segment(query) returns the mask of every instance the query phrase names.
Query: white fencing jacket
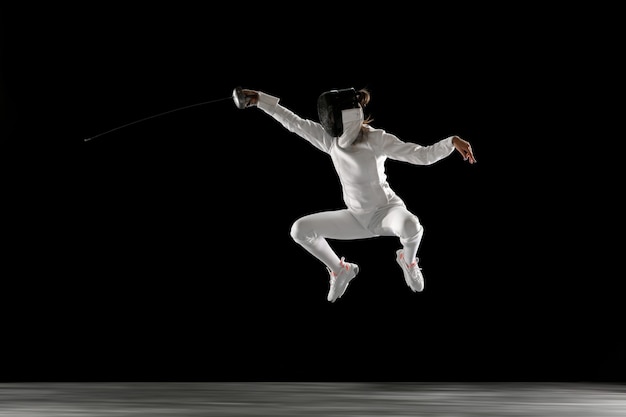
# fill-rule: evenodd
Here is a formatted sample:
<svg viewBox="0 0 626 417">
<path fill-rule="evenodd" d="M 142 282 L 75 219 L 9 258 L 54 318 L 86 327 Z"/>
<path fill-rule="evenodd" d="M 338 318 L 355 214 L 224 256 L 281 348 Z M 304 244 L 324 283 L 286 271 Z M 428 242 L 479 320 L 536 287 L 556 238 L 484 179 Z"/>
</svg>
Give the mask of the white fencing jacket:
<svg viewBox="0 0 626 417">
<path fill-rule="evenodd" d="M 344 203 L 348 209 L 361 214 L 373 211 L 394 201 L 401 201 L 388 184 L 385 169 L 385 163 L 388 158 L 417 165 L 430 165 L 450 155 L 455 150 L 450 136 L 429 146 L 423 146 L 413 143 L 401 141 L 398 137 L 381 129 L 374 128 L 366 124 L 362 136 L 351 145 L 345 148 L 338 146 L 337 139 L 326 132 L 320 123 L 300 117 L 278 103 L 280 99 L 260 91 L 257 107 L 273 117 L 287 129 L 305 139 L 317 148 L 330 155 L 342 186 Z"/>
</svg>

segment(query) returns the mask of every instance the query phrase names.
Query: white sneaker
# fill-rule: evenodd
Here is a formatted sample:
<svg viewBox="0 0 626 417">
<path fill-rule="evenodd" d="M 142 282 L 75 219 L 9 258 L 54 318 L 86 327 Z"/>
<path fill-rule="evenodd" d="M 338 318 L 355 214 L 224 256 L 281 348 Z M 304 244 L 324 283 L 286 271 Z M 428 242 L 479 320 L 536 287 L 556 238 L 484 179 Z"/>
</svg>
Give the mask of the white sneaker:
<svg viewBox="0 0 626 417">
<path fill-rule="evenodd" d="M 359 271 L 358 265 L 344 262 L 343 256 L 340 261 L 341 271 L 336 275 L 328 268 L 330 279 L 330 289 L 327 298 L 328 301 L 333 302 L 343 295 L 350 281 L 355 278 Z"/>
<path fill-rule="evenodd" d="M 418 265 L 418 259 L 416 258 L 411 264 L 407 264 L 404 258 L 403 250 L 399 249 L 396 253 L 397 257 L 396 258 L 397 263 L 399 264 L 403 271 L 405 280 L 407 285 L 415 292 L 419 292 L 423 291 L 424 287 L 424 281 L 421 269 Z"/>
</svg>

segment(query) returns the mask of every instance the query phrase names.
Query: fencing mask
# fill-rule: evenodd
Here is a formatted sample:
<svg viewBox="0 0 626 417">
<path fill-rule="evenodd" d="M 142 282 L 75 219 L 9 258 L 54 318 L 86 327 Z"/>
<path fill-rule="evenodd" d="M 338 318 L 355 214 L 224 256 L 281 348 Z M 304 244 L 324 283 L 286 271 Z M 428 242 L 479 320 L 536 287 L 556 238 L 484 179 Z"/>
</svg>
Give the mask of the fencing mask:
<svg viewBox="0 0 626 417">
<path fill-rule="evenodd" d="M 358 94 L 354 88 L 347 88 L 349 89 L 332 90 L 322 93 L 318 99 L 317 106 L 320 123 L 328 134 L 338 138 L 338 143 L 340 147 L 346 147 L 353 143 L 358 136 L 360 130 L 364 119 L 363 110 L 359 103 Z"/>
</svg>

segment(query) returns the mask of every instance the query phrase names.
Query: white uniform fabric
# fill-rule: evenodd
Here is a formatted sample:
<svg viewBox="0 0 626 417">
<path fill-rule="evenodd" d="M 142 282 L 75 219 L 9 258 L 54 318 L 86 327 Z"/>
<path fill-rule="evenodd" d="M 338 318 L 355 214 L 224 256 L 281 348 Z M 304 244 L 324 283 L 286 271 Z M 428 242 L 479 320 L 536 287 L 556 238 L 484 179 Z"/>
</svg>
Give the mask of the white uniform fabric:
<svg viewBox="0 0 626 417">
<path fill-rule="evenodd" d="M 309 215 L 302 218 L 295 222 L 292 228 L 292 237 L 303 246 L 308 245 L 307 249 L 335 271 L 336 255 L 329 256 L 311 250 L 315 243 L 325 246 L 325 242 L 318 242 L 319 239 L 329 238 L 336 239 L 353 239 L 389 235 L 399 236 L 403 245 L 413 243 L 411 250 L 405 251 L 405 255 L 415 254 L 421 238 L 422 228 L 417 218 L 407 210 L 404 202 L 388 185 L 384 162 L 388 159 L 406 162 L 417 165 L 430 165 L 450 155 L 454 150 L 451 136 L 429 146 L 423 146 L 413 143 L 401 141 L 398 137 L 383 130 L 365 125 L 359 136 L 350 146 L 340 147 L 337 139 L 326 132 L 320 123 L 300 117 L 278 103 L 280 99 L 260 91 L 257 107 L 271 116 L 279 122 L 288 130 L 303 138 L 320 150 L 330 155 L 341 185 L 346 209 Z"/>
<path fill-rule="evenodd" d="M 345 148 L 351 145 L 358 138 L 364 119 L 363 109 L 359 107 L 350 109 L 342 110 L 342 118 L 343 132 L 337 139 L 338 146 Z"/>
</svg>

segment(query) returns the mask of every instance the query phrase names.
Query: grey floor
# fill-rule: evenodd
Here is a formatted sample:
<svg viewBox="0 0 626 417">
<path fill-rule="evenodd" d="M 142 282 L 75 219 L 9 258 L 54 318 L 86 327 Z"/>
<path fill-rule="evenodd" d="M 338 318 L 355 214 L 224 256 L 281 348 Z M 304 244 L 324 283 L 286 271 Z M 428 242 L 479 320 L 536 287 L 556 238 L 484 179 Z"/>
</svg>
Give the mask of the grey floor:
<svg viewBox="0 0 626 417">
<path fill-rule="evenodd" d="M 351 416 L 359 417 L 380 416 L 443 416 L 452 417 L 471 416 L 490 417 L 520 416 L 531 417 L 574 416 L 587 417 L 626 416 L 626 384 L 572 383 L 511 383 L 395 383 L 313 382 L 181 382 L 65 383 L 0 383 L 0 416 L 14 417 L 103 416 L 169 416 L 176 417 L 199 416 Z"/>
</svg>

